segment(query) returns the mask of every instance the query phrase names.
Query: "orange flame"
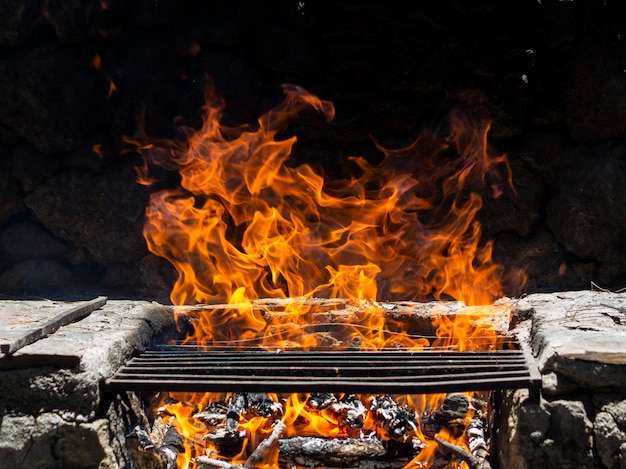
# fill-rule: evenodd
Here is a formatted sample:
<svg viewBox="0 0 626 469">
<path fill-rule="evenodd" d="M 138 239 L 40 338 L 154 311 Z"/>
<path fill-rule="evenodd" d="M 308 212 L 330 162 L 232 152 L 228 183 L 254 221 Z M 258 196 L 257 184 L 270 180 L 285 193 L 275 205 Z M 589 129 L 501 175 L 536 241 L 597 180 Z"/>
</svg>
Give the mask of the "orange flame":
<svg viewBox="0 0 626 469">
<path fill-rule="evenodd" d="M 389 299 L 453 298 L 468 304 L 488 304 L 502 295 L 499 267 L 491 263 L 491 244 L 481 242 L 481 228 L 475 218 L 483 203 L 477 190 L 488 184 L 496 195 L 511 181 L 506 157 L 492 154 L 485 141 L 489 125 L 476 126 L 457 113 L 452 113 L 450 138 L 444 142 L 425 132 L 408 148 L 384 151 L 384 162 L 374 166 L 361 157 L 353 158 L 361 173 L 350 180 L 328 182 L 308 164 L 293 168 L 286 164 L 297 137 L 276 138 L 296 115 L 309 107 L 321 112 L 329 121 L 335 113 L 332 105 L 295 86 L 285 86 L 285 101 L 259 119 L 258 128 L 229 128 L 220 124 L 222 104 L 212 96 L 206 107 L 206 119 L 202 129 L 180 144 L 159 142 L 141 150 L 149 166 L 160 166 L 180 172 L 182 188 L 153 193 L 148 210 L 144 233 L 151 251 L 173 263 L 180 275 L 170 296 L 174 305 L 233 301 L 234 296 L 243 301 L 267 297 L 277 298 L 327 296 L 374 300 Z"/>
<path fill-rule="evenodd" d="M 155 166 L 179 173 L 181 187 L 152 193 L 143 232 L 150 251 L 172 262 L 179 275 L 170 296 L 174 305 L 227 303 L 196 321 L 193 339 L 209 345 L 246 342 L 267 347 L 324 347 L 326 338 L 305 327 L 319 316 L 314 297 L 353 299 L 358 306 L 342 324 L 344 330 L 341 345 L 373 350 L 391 347 L 421 348 L 432 345 L 472 351 L 492 347 L 497 337 L 493 329 L 494 312 L 486 306 L 503 296 L 500 268 L 491 261 L 492 244 L 482 240 L 481 228 L 476 219 L 485 193 L 496 197 L 513 184 L 506 156 L 494 153 L 487 143 L 489 125 L 473 123 L 456 111 L 449 116 L 450 131 L 445 139 L 425 131 L 408 147 L 390 150 L 378 145 L 384 159 L 376 165 L 359 156 L 351 158 L 358 172 L 351 179 L 330 181 L 308 164 L 293 167 L 287 164 L 297 137 L 283 135 L 298 113 L 313 109 L 330 121 L 335 113 L 333 105 L 296 86 L 284 85 L 285 100 L 260 118 L 257 125 L 232 128 L 221 124 L 223 101 L 208 92 L 204 124 L 197 133 L 185 129 L 185 142 L 150 141 L 142 134 L 134 143 L 144 158 L 144 165 L 137 169 L 139 182 L 148 185 L 154 181 L 149 172 Z M 454 299 L 474 307 L 452 317 L 434 314 L 432 322 L 439 338 L 432 343 L 400 329 L 390 333 L 379 300 Z M 289 431 L 332 436 L 346 436 L 332 415 L 307 409 L 302 395 L 289 396 L 283 420 Z M 253 300 L 298 298 L 302 300 L 287 302 L 280 315 L 253 305 Z M 269 426 L 264 419 L 239 423 L 248 435 L 268 434 Z M 196 429 L 192 423 L 178 424 L 180 433 L 193 440 Z M 432 459 L 436 445 L 430 444 L 420 453 L 419 462 Z M 422 409 L 435 407 L 442 396 L 435 396 L 428 402 L 419 402 Z M 185 408 L 171 410 L 183 422 L 190 420 Z M 178 460 L 181 468 L 190 464 L 189 450 Z M 245 461 L 245 453 L 233 458 L 233 463 Z M 195 396 L 193 402 L 207 397 Z"/>
</svg>

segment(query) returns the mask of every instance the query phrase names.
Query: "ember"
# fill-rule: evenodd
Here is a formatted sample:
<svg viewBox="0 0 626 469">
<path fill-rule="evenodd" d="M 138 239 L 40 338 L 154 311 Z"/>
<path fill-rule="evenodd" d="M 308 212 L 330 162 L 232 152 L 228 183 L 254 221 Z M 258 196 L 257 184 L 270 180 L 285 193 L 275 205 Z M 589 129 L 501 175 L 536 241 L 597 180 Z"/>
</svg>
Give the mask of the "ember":
<svg viewBox="0 0 626 469">
<path fill-rule="evenodd" d="M 411 331 L 402 321 L 386 320 L 385 308 L 395 306 L 380 300 L 453 299 L 467 305 L 488 305 L 503 296 L 500 268 L 491 262 L 491 243 L 481 240 L 481 228 L 475 217 L 482 205 L 482 194 L 494 197 L 511 188 L 511 176 L 505 156 L 495 154 L 487 145 L 488 125 L 475 124 L 454 111 L 449 118 L 449 132 L 443 137 L 425 132 L 406 148 L 391 150 L 378 146 L 385 158 L 376 165 L 361 157 L 353 157 L 355 176 L 345 180 L 327 180 L 321 172 L 308 165 L 293 167 L 286 164 L 297 138 L 284 134 L 297 114 L 313 109 L 330 121 L 334 115 L 334 106 L 298 87 L 284 86 L 286 100 L 260 118 L 257 127 L 228 128 L 220 123 L 223 102 L 209 92 L 204 127 L 183 142 L 150 142 L 144 135 L 136 142 L 146 164 L 138 170 L 140 183 L 151 184 L 153 167 L 179 172 L 182 187 L 153 193 L 144 230 L 150 251 L 171 261 L 180 275 L 170 296 L 174 305 L 225 303 L 224 307 L 205 310 L 194 317 L 191 339 L 203 347 L 230 347 L 240 351 L 255 347 L 270 350 L 421 350 L 429 348 L 463 351 L 495 350 L 498 346 L 496 322 L 508 319 L 510 308 L 477 307 L 472 314 L 432 315 L 432 335 Z M 456 467 L 461 460 L 476 464 L 470 443 L 465 430 L 485 411 L 469 405 L 475 394 L 413 396 L 333 394 L 270 394 L 246 393 L 171 395 L 175 401 L 162 405 L 160 414 L 185 437 L 185 449 L 177 458 L 178 467 L 248 467 L 356 465 L 363 459 L 392 460 L 420 465 Z M 357 306 L 337 316 L 321 309 L 314 299 L 320 298 L 350 298 Z M 279 311 L 253 305 L 265 298 L 286 299 Z M 190 309 L 178 308 L 181 319 Z M 484 428 L 482 420 L 471 428 Z"/>
</svg>

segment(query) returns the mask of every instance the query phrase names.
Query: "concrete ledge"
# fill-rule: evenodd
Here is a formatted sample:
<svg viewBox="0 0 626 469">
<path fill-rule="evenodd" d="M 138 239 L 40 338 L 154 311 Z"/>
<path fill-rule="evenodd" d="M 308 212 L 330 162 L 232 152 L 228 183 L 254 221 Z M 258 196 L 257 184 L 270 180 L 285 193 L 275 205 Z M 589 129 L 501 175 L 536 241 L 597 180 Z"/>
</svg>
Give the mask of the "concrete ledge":
<svg viewBox="0 0 626 469">
<path fill-rule="evenodd" d="M 14 412 L 33 413 L 53 411 L 65 413 L 66 418 L 78 421 L 85 421 L 94 417 L 100 402 L 100 382 L 111 375 L 136 351 L 144 351 L 156 335 L 174 326 L 172 308 L 154 303 L 121 301 L 112 300 L 80 321 L 64 326 L 49 336 L 21 349 L 11 357 L 0 357 L 0 410 Z M 36 308 L 35 302 L 13 302 L 0 302 L 0 308 Z M 55 315 L 55 308 L 47 307 L 47 316 Z"/>
<path fill-rule="evenodd" d="M 626 391 L 626 294 L 618 294 L 605 292 L 582 291 L 550 294 L 536 294 L 528 296 L 519 305 L 520 309 L 530 308 L 532 321 L 524 326 L 530 329 L 527 333 L 540 369 L 545 378 L 544 387 L 549 393 L 568 392 L 573 388 L 592 389 L 606 391 Z"/>
</svg>

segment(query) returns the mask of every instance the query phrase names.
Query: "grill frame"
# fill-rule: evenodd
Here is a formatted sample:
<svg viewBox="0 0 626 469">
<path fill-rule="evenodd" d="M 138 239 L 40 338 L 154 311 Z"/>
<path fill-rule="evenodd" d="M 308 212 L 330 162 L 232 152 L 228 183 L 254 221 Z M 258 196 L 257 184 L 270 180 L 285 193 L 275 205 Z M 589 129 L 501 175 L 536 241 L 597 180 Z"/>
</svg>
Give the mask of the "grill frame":
<svg viewBox="0 0 626 469">
<path fill-rule="evenodd" d="M 460 351 L 443 350 L 407 351 L 399 350 L 363 351 L 331 350 L 270 352 L 259 349 L 245 351 L 223 348 L 209 348 L 190 345 L 167 345 L 150 349 L 133 358 L 103 383 L 106 391 L 166 392 L 275 392 L 279 393 L 332 392 L 386 394 L 427 394 L 460 391 L 489 391 L 521 388 L 536 389 L 541 387 L 541 376 L 535 362 L 525 351 L 518 348 L 489 351 Z"/>
</svg>

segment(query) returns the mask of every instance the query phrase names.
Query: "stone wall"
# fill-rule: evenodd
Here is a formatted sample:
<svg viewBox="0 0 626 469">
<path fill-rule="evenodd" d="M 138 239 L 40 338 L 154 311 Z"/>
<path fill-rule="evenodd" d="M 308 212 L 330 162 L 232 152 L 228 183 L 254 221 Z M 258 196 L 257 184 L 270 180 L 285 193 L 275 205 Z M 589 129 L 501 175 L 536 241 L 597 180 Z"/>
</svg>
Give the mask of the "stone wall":
<svg viewBox="0 0 626 469">
<path fill-rule="evenodd" d="M 110 394 L 104 393 L 101 388 L 102 381 L 110 376 L 136 352 L 145 350 L 158 334 L 169 333 L 175 326 L 171 308 L 148 302 L 110 301 L 80 321 L 64 326 L 54 333 L 19 350 L 11 357 L 0 355 L 0 468 L 79 469 L 83 468 L 116 469 L 135 467 L 131 448 L 126 444 L 134 427 L 144 418 L 143 405 L 132 393 Z M 67 309 L 67 304 L 44 301 L 11 301 L 0 301 L 0 314 L 3 318 L 1 334 L 7 334 L 16 325 L 9 321 L 34 310 L 43 314 L 43 318 L 50 319 Z M 164 468 L 163 461 L 144 461 L 143 468 Z M 38 322 L 23 323 L 27 331 Z"/>
<path fill-rule="evenodd" d="M 509 156 L 517 193 L 486 202 L 481 214 L 485 236 L 495 240 L 496 259 L 504 265 L 527 269 L 529 291 L 587 288 L 591 280 L 610 288 L 622 288 L 626 279 L 625 218 L 626 146 L 626 4 L 618 0 L 559 0 L 366 2 L 320 0 L 240 1 L 134 0 L 44 1 L 6 0 L 0 10 L 0 296 L 92 297 L 94 293 L 130 298 L 156 298 L 165 301 L 175 275 L 169 265 L 148 253 L 140 229 L 149 190 L 135 183 L 134 166 L 140 161 L 122 140 L 136 133 L 141 115 L 150 137 L 173 137 L 179 124 L 199 127 L 207 74 L 227 103 L 226 122 L 237 125 L 252 122 L 281 99 L 280 84 L 293 82 L 336 104 L 337 116 L 331 126 L 304 119 L 290 130 L 300 138 L 293 163 L 309 162 L 322 167 L 329 175 L 345 173 L 348 155 L 380 156 L 371 139 L 393 148 L 410 143 L 422 128 L 439 129 L 451 108 L 459 108 L 472 118 L 492 120 L 491 140 Z"/>
<path fill-rule="evenodd" d="M 626 465 L 626 296 L 595 292 L 569 292 L 571 293 L 530 295 L 519 306 L 519 312 L 526 312 L 529 319 L 518 326 L 518 332 L 531 345 L 542 374 L 542 390 L 532 395 L 526 389 L 506 393 L 502 403 L 503 422 L 502 429 L 496 437 L 500 467 L 510 469 L 542 469 L 546 468 L 583 469 L 624 469 Z"/>
</svg>

